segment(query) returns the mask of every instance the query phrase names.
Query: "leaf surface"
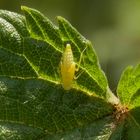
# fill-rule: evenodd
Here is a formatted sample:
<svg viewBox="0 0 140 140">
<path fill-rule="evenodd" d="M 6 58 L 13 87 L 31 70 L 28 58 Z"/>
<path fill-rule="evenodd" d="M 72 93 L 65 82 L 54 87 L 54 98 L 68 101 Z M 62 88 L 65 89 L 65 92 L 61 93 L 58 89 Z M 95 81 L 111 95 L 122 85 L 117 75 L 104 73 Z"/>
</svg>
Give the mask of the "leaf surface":
<svg viewBox="0 0 140 140">
<path fill-rule="evenodd" d="M 118 98 L 119 96 L 122 105 L 127 107 L 128 108 L 128 112 L 126 117 L 125 119 L 126 121 L 124 125 L 125 129 L 125 132 L 123 134 L 126 139 L 131 140 L 139 140 L 140 136 L 140 101 L 140 65 L 138 65 L 135 67 L 129 66 L 123 73 L 119 82 L 117 90 Z"/>
<path fill-rule="evenodd" d="M 87 47 L 86 51 L 84 53 L 82 58 L 82 62 L 80 65 L 80 70 L 78 70 L 83 72 L 75 82 L 74 87 L 80 90 L 85 90 L 91 94 L 95 93 L 95 94 L 100 96 L 102 97 L 106 97 L 107 86 L 107 82 L 106 78 L 99 65 L 99 63 L 97 57 L 93 48 L 90 42 L 81 35 L 80 35 L 76 29 L 71 26 L 69 22 L 64 19 L 65 18 L 59 17 L 57 18 L 59 26 L 59 28 L 58 28 L 51 23 L 48 18 L 47 18 L 39 12 L 30 8 L 26 7 L 22 7 L 23 12 L 24 11 L 27 23 L 27 27 L 30 33 L 30 36 L 38 40 L 43 40 L 43 42 L 46 42 L 42 46 L 46 47 L 46 52 L 44 49 L 44 55 L 41 54 L 40 51 L 41 48 L 37 45 L 36 44 L 36 48 L 38 48 L 39 53 L 35 53 L 39 55 L 37 57 L 41 58 L 41 61 L 39 58 L 37 61 L 35 57 L 35 59 L 37 64 L 33 64 L 35 65 L 40 64 L 40 71 L 46 75 L 48 76 L 55 81 L 59 81 L 58 80 L 57 78 L 54 79 L 54 75 L 61 78 L 59 73 L 57 73 L 61 59 L 62 54 L 62 50 L 64 50 L 66 43 L 70 43 L 72 46 L 72 48 L 74 55 L 75 62 L 78 64 L 82 51 Z M 26 54 L 27 58 L 30 61 L 33 61 L 29 59 L 32 58 L 32 54 Z M 47 70 L 47 66 L 49 67 L 48 69 L 52 69 L 53 71 L 51 75 Z M 29 47 L 33 50 L 37 50 L 37 49 Z M 48 53 L 50 53 L 50 57 L 48 59 Z M 46 71 L 45 71 L 43 67 L 46 67 Z M 25 45 L 26 48 L 29 45 Z"/>
<path fill-rule="evenodd" d="M 110 137 L 114 129 L 112 129 L 113 121 L 111 116 L 113 111 L 113 106 L 107 102 L 106 95 L 108 84 L 105 76 L 101 69 L 96 54 L 90 42 L 86 39 L 67 21 L 61 17 L 57 17 L 59 27 L 55 26 L 48 18 L 38 11 L 27 7 L 22 7 L 25 17 L 15 13 L 1 10 L 0 13 L 0 103 L 1 101 L 0 112 L 1 128 L 0 139 L 8 137 L 7 131 L 12 132 L 9 134 L 12 140 L 17 136 L 20 139 L 39 139 L 50 138 L 62 139 L 60 138 L 69 139 L 77 135 L 79 139 L 85 138 L 92 139 L 99 139 L 101 138 L 106 139 Z M 78 79 L 73 82 L 72 89 L 68 91 L 64 90 L 61 85 L 61 77 L 59 69 L 59 66 L 66 43 L 71 43 L 75 61 L 77 65 L 81 54 L 84 48 L 87 47 L 86 51 L 83 54 L 82 60 L 79 66 L 82 73 Z M 1 129 L 5 129 L 4 133 Z M 91 134 L 93 130 L 95 133 Z M 28 135 L 28 131 L 31 133 Z"/>
</svg>

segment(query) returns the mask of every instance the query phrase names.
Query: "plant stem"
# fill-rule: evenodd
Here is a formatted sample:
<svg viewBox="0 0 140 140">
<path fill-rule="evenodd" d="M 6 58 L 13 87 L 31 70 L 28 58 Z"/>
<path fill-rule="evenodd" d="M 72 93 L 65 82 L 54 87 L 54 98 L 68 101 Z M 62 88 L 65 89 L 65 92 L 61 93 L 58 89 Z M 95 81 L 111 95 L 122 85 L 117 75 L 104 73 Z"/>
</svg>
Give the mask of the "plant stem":
<svg viewBox="0 0 140 140">
<path fill-rule="evenodd" d="M 106 97 L 108 102 L 112 104 L 119 104 L 120 100 L 114 95 L 114 92 L 113 94 L 109 87 L 107 87 L 107 95 L 106 93 L 107 96 Z"/>
</svg>

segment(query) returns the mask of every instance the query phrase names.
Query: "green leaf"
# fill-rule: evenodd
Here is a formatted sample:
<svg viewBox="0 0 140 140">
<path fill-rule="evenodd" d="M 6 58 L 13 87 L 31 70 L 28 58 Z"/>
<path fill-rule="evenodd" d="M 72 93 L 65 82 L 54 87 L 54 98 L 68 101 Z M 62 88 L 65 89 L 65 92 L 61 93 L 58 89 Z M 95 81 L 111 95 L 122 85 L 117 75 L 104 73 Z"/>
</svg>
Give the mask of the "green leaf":
<svg viewBox="0 0 140 140">
<path fill-rule="evenodd" d="M 68 21 L 61 17 L 58 17 L 59 28 L 53 25 L 46 17 L 36 10 L 26 7 L 21 7 L 25 14 L 25 18 L 21 15 L 6 11 L 0 10 L 0 21 L 0 100 L 1 104 L 0 109 L 0 119 L 2 123 L 0 125 L 0 139 L 8 139 L 8 135 L 7 131 L 10 131 L 10 135 L 11 139 L 19 138 L 20 139 L 43 139 L 54 138 L 58 139 L 61 138 L 70 139 L 78 133 L 80 139 L 86 138 L 97 139 L 103 138 L 108 140 L 114 130 L 112 127 L 113 123 L 112 115 L 113 109 L 113 105 L 107 102 L 107 98 L 108 86 L 106 78 L 100 67 L 97 57 L 91 43 L 76 31 Z M 71 44 L 76 64 L 78 63 L 81 53 L 87 45 L 87 48 L 83 55 L 82 61 L 80 65 L 80 73 L 82 70 L 82 73 L 78 79 L 73 82 L 72 89 L 65 91 L 61 85 L 61 76 L 59 70 L 59 66 L 63 52 L 63 50 L 68 42 Z M 29 130 L 30 134 L 26 135 Z M 3 127 L 6 131 L 2 131 Z"/>
<path fill-rule="evenodd" d="M 37 44 L 36 42 L 34 46 L 33 46 L 29 48 L 28 46 L 29 44 L 25 41 L 28 44 L 25 44 L 25 53 L 27 57 L 28 60 L 33 63 L 34 67 L 36 67 L 36 70 L 41 76 L 49 78 L 55 82 L 59 82 L 61 81 L 57 78 L 61 76 L 58 72 L 59 64 L 61 60 L 62 52 L 63 48 L 64 49 L 67 42 L 71 43 L 73 52 L 74 54 L 75 62 L 78 63 L 80 56 L 81 52 L 85 49 L 86 46 L 88 46 L 83 56 L 82 62 L 80 66 L 80 70 L 78 71 L 82 71 L 82 73 L 80 77 L 75 81 L 74 87 L 79 90 L 86 91 L 84 92 L 89 92 L 89 94 L 96 94 L 102 97 L 106 97 L 107 85 L 107 81 L 104 74 L 100 68 L 98 60 L 94 50 L 91 44 L 88 40 L 87 40 L 74 29 L 70 24 L 70 23 L 63 18 L 62 17 L 58 17 L 59 28 L 58 28 L 51 23 L 48 18 L 47 18 L 39 12 L 36 10 L 23 6 L 22 5 L 22 10 L 24 11 L 27 23 L 27 27 L 30 33 L 30 36 L 35 39 L 39 40 L 43 40 L 41 47 L 39 47 L 41 42 Z M 35 54 L 35 53 L 31 51 L 32 50 L 37 50 L 38 53 Z M 45 49 L 43 55 L 42 54 L 42 50 Z M 30 52 L 26 49 L 31 49 Z M 51 75 L 50 73 L 50 69 L 52 70 Z M 34 57 L 33 59 L 33 55 L 34 53 Z M 47 69 L 48 66 L 48 71 Z"/>
<path fill-rule="evenodd" d="M 128 108 L 128 112 L 125 115 L 125 117 L 126 123 L 124 124 L 125 130 L 124 134 L 123 132 L 124 137 L 128 140 L 139 140 L 140 136 L 140 65 L 138 65 L 135 67 L 129 66 L 123 73 L 120 80 L 118 85 L 117 92 L 119 98 L 122 105 Z"/>
<path fill-rule="evenodd" d="M 139 97 L 140 89 L 140 65 L 139 65 L 135 67 L 129 67 L 124 71 L 123 75 L 122 75 L 118 85 L 117 92 L 118 95 L 122 104 L 126 105 L 127 107 L 131 108 L 135 107 L 140 106 L 140 95 Z"/>
</svg>

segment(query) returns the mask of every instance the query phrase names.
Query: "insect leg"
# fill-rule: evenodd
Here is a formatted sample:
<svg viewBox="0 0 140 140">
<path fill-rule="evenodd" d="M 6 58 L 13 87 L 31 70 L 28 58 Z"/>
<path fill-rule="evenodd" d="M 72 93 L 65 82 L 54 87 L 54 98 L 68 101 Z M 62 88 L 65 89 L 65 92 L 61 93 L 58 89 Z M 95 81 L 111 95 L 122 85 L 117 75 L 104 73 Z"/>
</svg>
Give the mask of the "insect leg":
<svg viewBox="0 0 140 140">
<path fill-rule="evenodd" d="M 92 44 L 90 43 L 92 42 L 88 41 L 84 44 L 86 44 L 86 46 L 82 52 L 81 52 L 79 61 L 77 66 L 78 66 L 75 70 L 75 71 L 79 71 L 79 69 L 82 59 L 84 53 L 88 46 Z M 74 79 L 78 79 L 84 71 L 82 70 L 78 75 L 74 77 Z"/>
<path fill-rule="evenodd" d="M 83 54 L 87 48 L 88 46 L 88 44 L 86 44 L 86 46 L 82 52 L 81 51 L 80 58 L 78 64 L 78 66 L 75 71 L 78 71 L 82 60 Z"/>
<path fill-rule="evenodd" d="M 82 74 L 84 71 L 83 70 L 76 76 L 74 76 L 74 78 L 75 80 L 79 78 Z"/>
</svg>

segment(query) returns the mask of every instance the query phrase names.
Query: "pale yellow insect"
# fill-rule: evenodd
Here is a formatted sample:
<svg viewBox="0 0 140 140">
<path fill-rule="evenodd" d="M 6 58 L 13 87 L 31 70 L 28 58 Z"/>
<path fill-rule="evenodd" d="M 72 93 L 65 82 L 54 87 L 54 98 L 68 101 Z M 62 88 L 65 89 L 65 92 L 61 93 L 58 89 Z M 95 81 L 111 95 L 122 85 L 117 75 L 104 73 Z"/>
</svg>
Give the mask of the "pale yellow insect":
<svg viewBox="0 0 140 140">
<path fill-rule="evenodd" d="M 62 81 L 62 85 L 65 90 L 69 90 L 71 87 L 74 76 L 75 75 L 76 65 L 74 61 L 73 54 L 71 49 L 71 45 L 69 44 L 67 44 L 64 52 L 62 57 L 61 66 L 61 71 Z"/>
<path fill-rule="evenodd" d="M 62 85 L 65 90 L 67 90 L 71 89 L 72 83 L 75 75 L 75 71 L 78 71 L 79 68 L 76 68 L 76 63 L 74 61 L 73 53 L 71 47 L 71 45 L 69 44 L 67 44 L 64 52 L 62 57 L 61 66 L 61 71 L 62 81 Z M 81 55 L 80 58 L 79 65 L 81 61 Z M 84 49 L 82 53 L 80 54 L 84 54 L 83 53 L 85 49 Z"/>
</svg>

